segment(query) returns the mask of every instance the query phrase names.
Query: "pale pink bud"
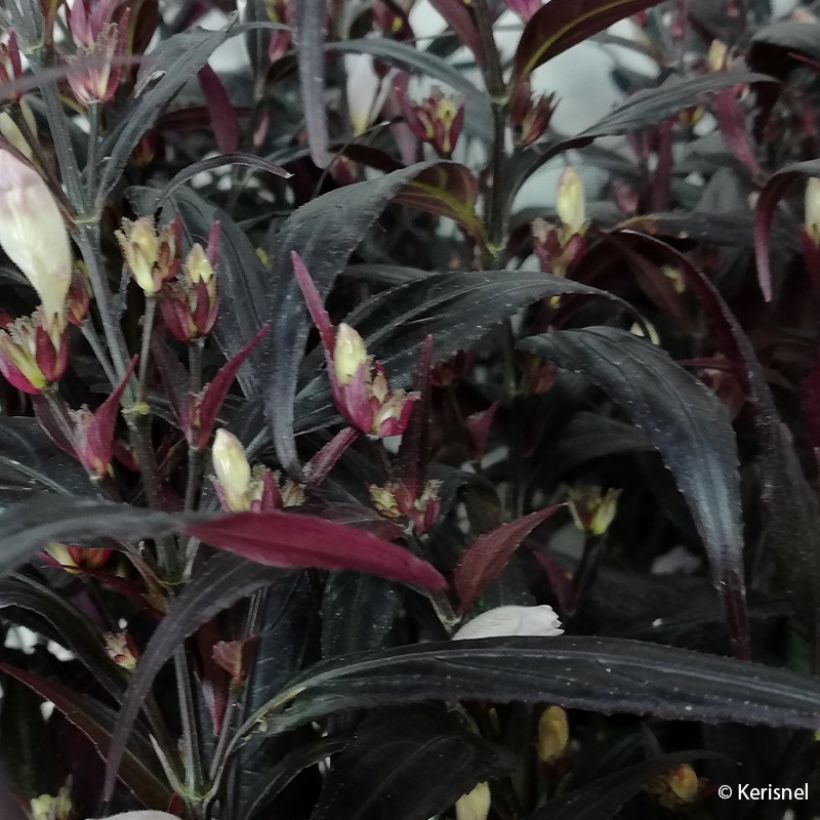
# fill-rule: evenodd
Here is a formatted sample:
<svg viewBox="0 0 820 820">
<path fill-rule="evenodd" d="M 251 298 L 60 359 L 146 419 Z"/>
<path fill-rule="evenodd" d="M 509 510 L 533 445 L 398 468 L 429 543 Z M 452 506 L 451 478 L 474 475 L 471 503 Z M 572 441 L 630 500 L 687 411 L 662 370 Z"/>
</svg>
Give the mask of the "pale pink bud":
<svg viewBox="0 0 820 820">
<path fill-rule="evenodd" d="M 8 151 L 0 148 L 0 245 L 11 260 L 21 271 L 38 293 L 47 322 L 51 323 L 55 315 L 62 317 L 71 278 L 73 264 L 68 232 L 56 201 L 43 180 L 35 170 Z"/>
</svg>

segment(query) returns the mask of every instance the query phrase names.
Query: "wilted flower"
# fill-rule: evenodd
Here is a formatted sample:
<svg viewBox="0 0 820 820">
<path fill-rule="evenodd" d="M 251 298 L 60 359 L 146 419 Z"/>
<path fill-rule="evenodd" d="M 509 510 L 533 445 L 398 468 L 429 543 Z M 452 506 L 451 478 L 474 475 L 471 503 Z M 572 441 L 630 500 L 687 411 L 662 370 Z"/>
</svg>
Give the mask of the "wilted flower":
<svg viewBox="0 0 820 820">
<path fill-rule="evenodd" d="M 452 637 L 457 640 L 493 637 L 518 636 L 534 636 L 549 637 L 563 634 L 559 617 L 549 605 L 529 606 L 507 605 L 485 611 L 461 626 Z"/>
<path fill-rule="evenodd" d="M 391 389 L 383 367 L 379 362 L 372 363 L 359 332 L 343 322 L 335 329 L 331 323 L 310 275 L 298 255 L 293 252 L 292 259 L 295 273 L 311 316 L 318 330 L 325 355 L 335 406 L 352 427 L 374 438 L 383 438 L 402 434 L 407 426 L 414 401 L 418 398 L 417 394 Z"/>
<path fill-rule="evenodd" d="M 68 573 L 76 575 L 86 571 L 95 571 L 105 566 L 112 554 L 112 550 L 105 548 L 91 548 L 64 544 L 56 542 L 52 542 L 45 547 L 45 551 L 50 558 L 59 565 L 59 567 Z"/>
<path fill-rule="evenodd" d="M 660 804 L 666 808 L 673 809 L 693 803 L 697 799 L 700 789 L 700 781 L 692 766 L 686 763 L 681 763 L 652 779 L 646 787 L 646 791 L 655 797 Z"/>
<path fill-rule="evenodd" d="M 396 84 L 396 92 L 406 124 L 416 137 L 432 146 L 440 156 L 449 157 L 454 150 L 464 122 L 464 103 L 450 95 L 446 95 L 437 85 L 433 87 L 429 96 L 419 102 L 411 101 L 407 96 L 408 78 L 405 73 Z"/>
<path fill-rule="evenodd" d="M 47 386 L 61 379 L 65 372 L 68 361 L 68 343 L 64 328 L 55 324 L 46 326 L 42 311 L 38 309 L 29 317 L 22 317 L 14 321 L 0 321 L 0 371 L 15 388 L 32 395 L 40 394 Z"/>
<path fill-rule="evenodd" d="M 592 485 L 576 485 L 568 489 L 569 508 L 577 528 L 588 535 L 600 536 L 607 531 L 616 514 L 618 498 L 622 492 L 618 489 L 612 489 L 604 490 L 600 487 Z"/>
<path fill-rule="evenodd" d="M 103 635 L 106 653 L 111 660 L 118 666 L 129 672 L 133 672 L 136 667 L 139 655 L 136 645 L 131 637 L 126 631 L 115 633 L 106 633 Z"/>
<path fill-rule="evenodd" d="M 185 262 L 175 279 L 164 286 L 160 293 L 160 306 L 166 327 L 177 340 L 184 343 L 201 338 L 209 334 L 215 324 L 218 313 L 218 299 L 215 268 L 218 251 L 220 228 L 218 221 L 211 230 L 206 250 L 200 243 L 194 244 L 188 254 Z"/>
<path fill-rule="evenodd" d="M 178 218 L 163 227 L 158 234 L 154 218 L 150 216 L 144 216 L 134 221 L 122 219 L 122 230 L 116 231 L 116 236 L 120 246 L 124 261 L 136 282 L 148 296 L 156 295 L 165 283 L 174 276 L 180 265 L 177 255 L 181 227 Z"/>
<path fill-rule="evenodd" d="M 386 518 L 393 520 L 406 519 L 414 531 L 421 534 L 429 532 L 438 519 L 440 512 L 439 492 L 442 482 L 435 480 L 429 480 L 424 485 L 420 494 L 416 497 L 414 493 L 401 482 L 390 482 L 384 486 L 368 485 L 371 501 L 378 512 Z"/>
<path fill-rule="evenodd" d="M 549 706 L 540 716 L 538 725 L 537 744 L 538 759 L 544 764 L 551 765 L 565 756 L 569 745 L 569 727 L 566 710 L 558 706 Z"/>
<path fill-rule="evenodd" d="M 7 150 L 0 149 L 0 245 L 11 260 L 21 271 L 39 295 L 44 315 L 49 325 L 58 317 L 61 322 L 73 265 L 68 233 L 57 203 L 43 180 L 35 170 Z"/>
<path fill-rule="evenodd" d="M 32 799 L 30 803 L 31 820 L 71 820 L 73 812 L 71 797 L 70 785 L 62 787 L 56 796 L 44 794 Z"/>
<path fill-rule="evenodd" d="M 67 79 L 77 102 L 84 106 L 94 102 L 107 103 L 115 96 L 122 74 L 122 65 L 118 60 L 125 52 L 127 27 L 130 10 L 126 9 L 119 23 L 109 23 L 99 33 L 91 45 L 81 45 L 76 56 L 70 60 L 70 70 L 67 75 Z M 74 5 L 81 6 L 82 2 Z"/>
<path fill-rule="evenodd" d="M 461 796 L 455 804 L 456 820 L 486 820 L 490 811 L 491 803 L 491 793 L 487 782 L 480 782 L 469 792 Z"/>
</svg>

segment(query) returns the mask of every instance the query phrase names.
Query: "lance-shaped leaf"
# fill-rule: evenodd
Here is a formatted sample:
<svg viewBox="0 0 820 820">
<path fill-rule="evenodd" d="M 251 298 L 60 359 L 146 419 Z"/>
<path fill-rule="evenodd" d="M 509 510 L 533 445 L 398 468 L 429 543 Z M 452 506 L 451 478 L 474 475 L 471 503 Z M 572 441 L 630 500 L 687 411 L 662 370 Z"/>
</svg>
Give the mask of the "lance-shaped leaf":
<svg viewBox="0 0 820 820">
<path fill-rule="evenodd" d="M 522 541 L 537 527 L 551 516 L 560 506 L 555 505 L 519 518 L 480 536 L 462 555 L 454 574 L 454 585 L 460 601 L 460 610 L 463 615 L 482 593 L 501 573 Z"/>
<path fill-rule="evenodd" d="M 325 59 L 324 50 L 326 5 L 325 0 L 301 0 L 294 6 L 295 18 L 295 32 L 298 42 L 297 53 L 300 84 L 307 136 L 312 160 L 318 167 L 325 168 L 329 163 L 331 158 L 328 148 L 329 142 L 325 104 Z"/>
<path fill-rule="evenodd" d="M 723 600 L 730 636 L 738 657 L 748 657 L 750 652 L 743 568 L 743 545 L 737 448 L 731 423 L 723 404 L 701 382 L 674 362 L 666 352 L 628 332 L 612 328 L 597 327 L 578 331 L 565 331 L 530 338 L 520 342 L 519 347 L 553 362 L 562 368 L 585 374 L 623 408 L 635 425 L 644 431 L 663 457 L 687 503 L 710 560 L 713 581 Z"/>
<path fill-rule="evenodd" d="M 186 526 L 186 532 L 217 548 L 236 554 L 258 564 L 280 568 L 311 567 L 322 569 L 343 569 L 369 573 L 383 578 L 438 591 L 446 588 L 446 581 L 433 567 L 405 550 L 370 533 L 313 516 L 277 511 L 261 513 L 240 513 Z"/>
<path fill-rule="evenodd" d="M 48 701 L 89 739 L 102 757 L 109 750 L 115 719 L 114 713 L 100 703 L 56 681 L 48 680 L 6 663 L 0 663 L 0 672 L 7 674 L 27 686 Z M 124 750 L 120 778 L 145 806 L 168 805 L 172 795 L 165 778 L 156 764 L 156 756 L 149 742 L 140 733 L 132 732 Z"/>
<path fill-rule="evenodd" d="M 284 691 L 249 718 L 238 732 L 238 739 L 260 730 L 272 733 L 287 731 L 341 710 L 417 702 L 426 700 L 548 703 L 606 714 L 623 713 L 649 715 L 667 720 L 687 720 L 711 723 L 733 722 L 815 730 L 820 720 L 820 682 L 759 664 L 628 639 L 560 636 L 548 638 L 512 637 L 430 643 L 322 662 L 294 680 Z"/>
<path fill-rule="evenodd" d="M 239 143 L 239 128 L 236 112 L 221 80 L 214 70 L 207 63 L 197 74 L 198 79 L 206 104 L 217 145 L 224 154 L 236 151 Z"/>
<path fill-rule="evenodd" d="M 799 56 L 804 56 L 815 61 L 820 61 L 820 22 L 789 21 L 776 22 L 758 29 L 752 36 L 748 58 L 750 66 L 785 78 L 792 69 L 797 65 Z"/>
<path fill-rule="evenodd" d="M 227 394 L 240 369 L 260 340 L 267 334 L 269 328 L 266 324 L 220 370 L 201 392 L 189 398 L 185 408 L 178 408 L 188 442 L 198 450 L 203 450 L 207 445 L 220 410 Z"/>
<path fill-rule="evenodd" d="M 459 41 L 471 51 L 479 67 L 484 67 L 486 60 L 482 43 L 475 23 L 470 13 L 468 5 L 461 0 L 431 0 L 431 4 L 444 19 L 448 26 L 456 35 Z"/>
<path fill-rule="evenodd" d="M 550 0 L 530 18 L 521 37 L 514 59 L 513 72 L 513 86 L 526 80 L 534 69 L 573 46 L 602 31 L 619 20 L 659 4 L 662 0 Z"/>
<path fill-rule="evenodd" d="M 761 191 L 755 207 L 754 228 L 754 241 L 759 283 L 765 299 L 769 302 L 773 297 L 770 261 L 770 235 L 772 223 L 778 203 L 797 180 L 806 177 L 820 177 L 820 159 L 790 164 L 784 167 L 771 176 Z"/>
</svg>

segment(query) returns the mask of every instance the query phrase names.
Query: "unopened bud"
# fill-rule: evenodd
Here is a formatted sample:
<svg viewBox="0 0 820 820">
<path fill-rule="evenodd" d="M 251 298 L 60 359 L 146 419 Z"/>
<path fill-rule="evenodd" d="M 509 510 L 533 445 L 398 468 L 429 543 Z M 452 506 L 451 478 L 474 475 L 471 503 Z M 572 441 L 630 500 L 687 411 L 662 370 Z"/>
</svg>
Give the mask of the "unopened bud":
<svg viewBox="0 0 820 820">
<path fill-rule="evenodd" d="M 582 235 L 586 229 L 586 216 L 585 197 L 583 184 L 579 176 L 571 167 L 566 167 L 562 173 L 558 185 L 556 206 L 558 215 L 568 234 L 575 234 Z"/>
<path fill-rule="evenodd" d="M 700 781 L 692 766 L 686 763 L 682 763 L 656 777 L 647 785 L 646 790 L 655 797 L 660 804 L 666 808 L 675 809 L 692 803 L 697 799 L 700 789 Z"/>
<path fill-rule="evenodd" d="M 113 550 L 105 548 L 93 548 L 72 546 L 57 542 L 51 542 L 45 546 L 45 551 L 51 559 L 55 562 L 67 573 L 76 575 L 86 571 L 93 571 L 102 568 L 109 561 Z"/>
<path fill-rule="evenodd" d="M 0 148 L 0 245 L 11 260 L 21 271 L 38 293 L 47 322 L 52 322 L 55 315 L 62 317 L 73 265 L 68 233 L 57 203 L 43 180 L 36 171 L 8 151 Z"/>
<path fill-rule="evenodd" d="M 538 727 L 537 749 L 539 760 L 546 764 L 552 764 L 564 757 L 569 745 L 569 728 L 566 710 L 558 706 L 550 706 L 542 714 L 539 720 Z"/>
<path fill-rule="evenodd" d="M 577 528 L 588 535 L 599 536 L 607 531 L 615 516 L 617 509 L 617 501 L 621 491 L 617 489 L 604 490 L 598 486 L 590 485 L 577 485 L 569 489 L 569 508 Z"/>
<path fill-rule="evenodd" d="M 216 433 L 212 449 L 212 460 L 224 504 L 229 511 L 234 512 L 247 511 L 250 507 L 250 489 L 252 477 L 250 466 L 241 443 L 235 436 L 226 430 L 219 428 Z"/>
<path fill-rule="evenodd" d="M 136 667 L 139 654 L 133 641 L 126 631 L 116 633 L 108 633 L 104 634 L 105 650 L 107 655 L 115 664 L 128 672 L 133 672 Z"/>
<path fill-rule="evenodd" d="M 348 324 L 342 323 L 337 327 L 335 346 L 333 357 L 334 370 L 337 383 L 341 385 L 350 385 L 362 365 L 366 366 L 369 362 L 364 342 L 358 332 Z"/>
<path fill-rule="evenodd" d="M 461 796 L 455 804 L 456 820 L 484 820 L 488 817 L 491 805 L 491 793 L 487 782 L 480 782 L 469 792 Z"/>
<path fill-rule="evenodd" d="M 118 240 L 124 260 L 132 275 L 142 289 L 148 294 L 155 294 L 159 288 L 154 281 L 153 273 L 159 252 L 159 239 L 156 233 L 154 221 L 151 217 L 141 217 L 134 222 L 123 218 L 122 225 L 123 229 L 115 233 Z"/>
<path fill-rule="evenodd" d="M 44 794 L 32 799 L 30 805 L 31 820 L 71 820 L 73 809 L 69 786 L 63 786 L 56 796 Z"/>
</svg>

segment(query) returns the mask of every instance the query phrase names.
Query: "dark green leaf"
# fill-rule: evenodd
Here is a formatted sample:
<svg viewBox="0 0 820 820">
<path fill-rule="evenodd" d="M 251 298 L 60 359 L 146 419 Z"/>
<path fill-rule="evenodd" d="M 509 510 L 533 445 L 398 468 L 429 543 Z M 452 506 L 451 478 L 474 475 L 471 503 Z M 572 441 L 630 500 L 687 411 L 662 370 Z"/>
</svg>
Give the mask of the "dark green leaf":
<svg viewBox="0 0 820 820">
<path fill-rule="evenodd" d="M 730 634 L 738 654 L 748 658 L 749 641 L 743 572 L 743 545 L 737 448 L 732 427 L 725 407 L 701 382 L 674 362 L 665 351 L 625 331 L 600 327 L 544 335 L 524 340 L 518 345 L 523 349 L 541 356 L 566 369 L 585 374 L 622 407 L 636 426 L 643 430 L 659 451 L 687 502 L 711 562 L 713 580 L 724 602 Z"/>
<path fill-rule="evenodd" d="M 631 640 L 563 637 L 548 638 L 523 637 L 440 642 L 406 647 L 323 663 L 308 671 L 245 723 L 241 736 L 257 730 L 280 733 L 341 710 L 436 700 L 548 703 L 607 714 L 621 713 L 649 715 L 663 719 L 758 724 L 815 730 L 820 719 L 820 682 L 763 665 Z"/>
<path fill-rule="evenodd" d="M 331 159 L 328 147 L 329 143 L 325 105 L 325 62 L 324 47 L 327 6 L 325 0 L 301 0 L 294 6 L 296 47 L 303 110 L 310 152 L 314 163 L 321 168 L 327 167 Z"/>
</svg>

